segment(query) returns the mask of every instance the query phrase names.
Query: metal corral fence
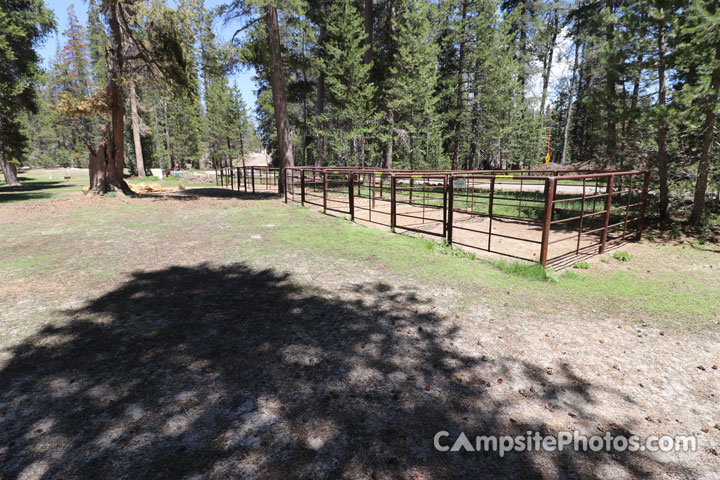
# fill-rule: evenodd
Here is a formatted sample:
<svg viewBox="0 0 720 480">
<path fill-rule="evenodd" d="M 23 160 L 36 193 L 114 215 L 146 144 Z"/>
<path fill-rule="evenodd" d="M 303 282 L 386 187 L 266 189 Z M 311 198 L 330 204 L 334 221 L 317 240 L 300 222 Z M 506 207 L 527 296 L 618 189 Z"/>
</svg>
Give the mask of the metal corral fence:
<svg viewBox="0 0 720 480">
<path fill-rule="evenodd" d="M 279 169 L 277 168 L 262 166 L 251 166 L 241 167 L 223 167 L 216 170 L 216 185 L 221 186 L 228 187 L 234 190 L 249 192 L 278 192 L 278 185 Z"/>
<path fill-rule="evenodd" d="M 468 251 L 483 251 L 559 267 L 570 265 L 580 259 L 604 252 L 609 245 L 640 238 L 646 209 L 649 181 L 649 171 L 575 171 L 553 170 L 423 171 L 394 170 L 360 167 L 296 167 L 286 169 L 285 201 L 314 207 L 326 213 L 346 216 L 354 222 L 386 226 L 397 232 L 408 232 L 441 238 Z M 247 192 L 278 192 L 279 169 L 268 167 L 233 167 L 222 171 L 218 178 L 218 184 Z"/>
</svg>

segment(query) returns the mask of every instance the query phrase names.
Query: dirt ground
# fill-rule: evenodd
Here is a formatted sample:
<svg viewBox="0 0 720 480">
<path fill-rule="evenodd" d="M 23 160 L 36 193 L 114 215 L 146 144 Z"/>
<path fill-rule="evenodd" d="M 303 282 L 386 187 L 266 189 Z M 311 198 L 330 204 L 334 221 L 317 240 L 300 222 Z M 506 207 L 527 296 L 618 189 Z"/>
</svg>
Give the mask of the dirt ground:
<svg viewBox="0 0 720 480">
<path fill-rule="evenodd" d="M 408 253 L 408 269 L 384 253 L 408 250 L 404 237 L 376 232 L 281 204 L 279 200 L 248 196 L 217 189 L 195 189 L 176 195 L 135 199 L 113 198 L 42 200 L 0 206 L 0 426 L 0 479 L 60 478 L 437 479 L 499 478 L 594 479 L 720 479 L 720 316 L 705 318 L 701 327 L 595 298 L 582 300 L 552 285 L 541 286 L 495 271 L 485 264 L 425 251 Z M 523 435 L 529 430 L 551 435 L 568 430 L 584 434 L 695 435 L 699 445 L 697 452 L 512 452 L 502 456 L 486 452 L 439 452 L 432 445 L 437 431 L 448 431 L 450 444 L 459 435 Z M 629 276 L 645 271 L 706 273 L 711 290 L 719 293 L 717 253 L 690 251 L 641 243 L 628 246 L 638 266 L 622 267 Z M 426 268 L 475 272 L 449 281 L 420 275 Z M 598 261 L 587 277 L 598 284 L 614 272 Z"/>
<path fill-rule="evenodd" d="M 453 218 L 453 246 L 486 259 L 518 259 L 536 262 L 540 260 L 540 248 L 542 236 L 542 225 L 537 222 L 503 218 L 495 218 L 456 211 Z M 551 226 L 548 257 L 557 268 L 568 267 L 579 261 L 589 259 L 598 252 L 598 247 L 590 248 L 600 242 L 599 233 L 583 234 L 578 241 L 577 229 L 567 228 L 560 224 Z M 440 241 L 444 238 L 444 213 L 442 207 L 397 202 L 397 221 L 396 230 L 400 233 L 419 235 Z M 355 221 L 361 225 L 389 229 L 391 222 L 391 202 L 378 196 L 374 199 L 367 197 L 354 197 Z M 348 198 L 343 194 L 329 193 L 325 205 L 328 214 L 350 219 Z M 637 223 L 632 222 L 626 239 L 622 239 L 622 227 L 611 230 L 610 240 L 617 237 L 618 241 L 608 245 L 606 250 L 611 251 L 633 239 Z M 306 205 L 319 211 L 323 210 L 323 192 L 308 189 L 306 196 Z M 299 203 L 301 198 L 289 197 L 288 202 Z M 492 231 L 492 238 L 488 238 L 488 232 Z"/>
</svg>

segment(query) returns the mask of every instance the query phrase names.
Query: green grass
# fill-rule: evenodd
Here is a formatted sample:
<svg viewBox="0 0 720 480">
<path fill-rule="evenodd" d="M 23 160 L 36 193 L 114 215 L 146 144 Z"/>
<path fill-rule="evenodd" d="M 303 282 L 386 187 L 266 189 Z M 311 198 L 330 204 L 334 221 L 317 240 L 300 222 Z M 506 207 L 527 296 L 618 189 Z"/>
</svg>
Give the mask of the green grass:
<svg viewBox="0 0 720 480">
<path fill-rule="evenodd" d="M 557 272 L 545 267 L 538 263 L 531 263 L 516 261 L 496 260 L 498 261 L 490 261 L 487 263 L 504 272 L 536 281 L 551 282 L 558 282 L 560 277 Z"/>
<path fill-rule="evenodd" d="M 589 269 L 590 266 L 588 262 L 586 261 L 582 261 L 575 263 L 573 266 L 573 268 L 578 269 Z"/>
<path fill-rule="evenodd" d="M 0 265 L 0 277 L 9 278 L 28 277 L 27 281 L 92 277 L 106 280 L 115 272 L 146 268 L 147 247 L 167 245 L 170 253 L 180 238 L 192 240 L 194 246 L 184 254 L 194 262 L 212 261 L 222 263 L 245 262 L 260 268 L 289 268 L 302 262 L 319 271 L 371 271 L 378 281 L 392 279 L 402 285 L 422 284 L 432 291 L 455 291 L 459 296 L 459 304 L 466 302 L 499 312 L 509 308 L 520 308 L 526 311 L 566 310 L 588 312 L 593 308 L 607 316 L 626 317 L 635 320 L 710 326 L 720 310 L 720 292 L 711 270 L 699 267 L 717 262 L 715 253 L 670 246 L 646 247 L 625 266 L 615 262 L 579 274 L 570 270 L 560 274 L 534 264 L 505 261 L 473 261 L 473 255 L 425 238 L 393 234 L 384 230 L 364 227 L 339 218 L 324 215 L 304 207 L 283 205 L 274 200 L 225 200 L 198 208 L 193 202 L 169 215 L 163 204 L 142 199 L 124 201 L 95 202 L 30 223 L 5 223 L 0 231 L 0 255 L 11 260 Z M 94 250 L 87 245 L 89 240 L 123 248 Z"/>
<path fill-rule="evenodd" d="M 617 251 L 612 254 L 613 258 L 623 262 L 628 262 L 632 260 L 632 256 L 629 252 L 623 251 Z"/>
<path fill-rule="evenodd" d="M 451 288 L 465 291 L 470 299 L 487 303 L 498 302 L 498 292 L 519 292 L 503 299 L 530 309 L 546 309 L 548 304 L 569 303 L 585 311 L 594 308 L 612 315 L 628 315 L 634 318 L 664 322 L 690 321 L 692 326 L 707 324 L 720 310 L 720 290 L 714 282 L 695 270 L 679 272 L 672 267 L 672 275 L 649 273 L 642 270 L 593 269 L 582 275 L 567 270 L 559 273 L 536 264 L 507 261 L 473 261 L 460 255 L 448 255 L 442 245 L 428 239 L 393 234 L 386 231 L 363 227 L 338 218 L 324 216 L 303 207 L 282 208 L 278 211 L 259 208 L 237 213 L 237 220 L 247 224 L 250 215 L 259 219 L 250 221 L 255 224 L 262 222 L 288 225 L 270 231 L 260 253 L 270 256 L 277 255 L 278 248 L 286 249 L 289 253 L 317 259 L 318 265 L 328 266 L 339 260 L 373 264 L 386 271 Z M 709 253 L 688 249 L 698 253 L 697 262 L 708 257 Z M 676 248 L 666 247 L 661 255 L 672 256 Z M 650 255 L 645 261 L 658 261 Z"/>
<path fill-rule="evenodd" d="M 11 203 L 30 200 L 36 200 L 52 198 L 64 198 L 70 195 L 81 191 L 88 182 L 87 172 L 70 171 L 70 179 L 63 179 L 66 174 L 64 168 L 56 170 L 32 170 L 19 172 L 19 180 L 23 185 L 19 187 L 7 187 L 4 182 L 0 183 L 0 203 Z"/>
</svg>

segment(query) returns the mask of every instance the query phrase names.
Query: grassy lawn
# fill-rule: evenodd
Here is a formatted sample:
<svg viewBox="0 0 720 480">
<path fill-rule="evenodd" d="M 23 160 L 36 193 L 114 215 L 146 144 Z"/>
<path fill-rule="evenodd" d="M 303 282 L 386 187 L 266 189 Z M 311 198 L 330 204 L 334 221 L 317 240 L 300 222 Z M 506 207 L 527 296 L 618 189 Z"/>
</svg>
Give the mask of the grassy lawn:
<svg viewBox="0 0 720 480">
<path fill-rule="evenodd" d="M 716 403 L 720 330 L 720 259 L 714 249 L 645 241 L 622 248 L 629 254 L 592 258 L 585 267 L 549 273 L 527 265 L 474 258 L 431 241 L 364 227 L 269 197 L 227 194 L 206 185 L 195 194 L 125 198 L 83 198 L 81 174 L 67 182 L 36 173 L 22 199 L 0 188 L 0 259 L 0 458 L 10 479 L 29 472 L 44 478 L 127 476 L 275 478 L 475 478 L 595 478 L 598 471 L 695 479 L 720 467 L 714 451 L 720 440 Z M 521 434 L 527 430 L 596 432 L 600 429 L 641 435 L 696 434 L 701 445 L 698 453 L 670 456 L 529 452 L 508 456 L 448 456 L 432 449 L 433 434 L 440 430 L 478 434 Z"/>
</svg>

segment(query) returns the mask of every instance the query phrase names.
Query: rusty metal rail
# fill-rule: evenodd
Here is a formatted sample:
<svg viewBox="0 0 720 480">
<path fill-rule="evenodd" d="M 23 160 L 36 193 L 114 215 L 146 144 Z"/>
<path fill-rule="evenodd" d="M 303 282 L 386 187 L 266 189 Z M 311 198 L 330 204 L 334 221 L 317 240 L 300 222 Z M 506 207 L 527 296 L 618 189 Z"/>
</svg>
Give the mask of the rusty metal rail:
<svg viewBox="0 0 720 480">
<path fill-rule="evenodd" d="M 368 167 L 294 167 L 285 169 L 285 202 L 310 206 L 329 214 L 345 216 L 356 222 L 385 226 L 396 232 L 435 237 L 470 251 L 482 251 L 558 267 L 570 265 L 581 258 L 605 252 L 609 246 L 641 237 L 645 215 L 650 175 L 648 171 L 626 171 L 500 170 L 470 171 L 392 170 Z M 280 170 L 272 167 L 235 167 L 219 169 L 218 185 L 246 192 L 277 192 Z"/>
</svg>

